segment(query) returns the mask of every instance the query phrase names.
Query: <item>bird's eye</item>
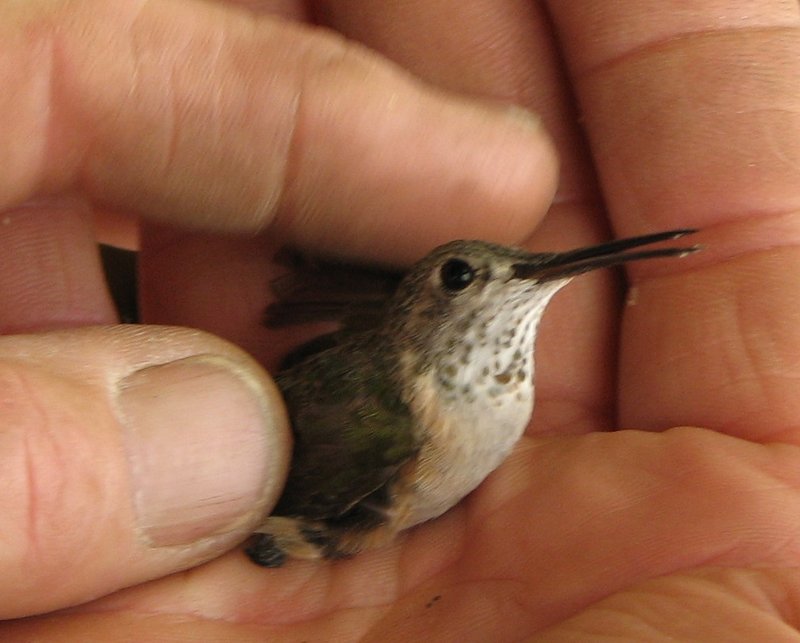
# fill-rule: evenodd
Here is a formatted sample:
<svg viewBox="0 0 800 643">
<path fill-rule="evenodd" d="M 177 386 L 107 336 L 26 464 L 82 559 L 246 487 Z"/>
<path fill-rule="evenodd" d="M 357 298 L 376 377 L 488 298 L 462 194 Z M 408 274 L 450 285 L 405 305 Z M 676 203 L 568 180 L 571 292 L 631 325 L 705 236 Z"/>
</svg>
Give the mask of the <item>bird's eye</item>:
<svg viewBox="0 0 800 643">
<path fill-rule="evenodd" d="M 476 274 L 475 269 L 467 262 L 461 259 L 454 258 L 448 260 L 441 266 L 440 273 L 441 282 L 445 289 L 452 292 L 463 290 L 467 287 L 474 281 Z"/>
</svg>

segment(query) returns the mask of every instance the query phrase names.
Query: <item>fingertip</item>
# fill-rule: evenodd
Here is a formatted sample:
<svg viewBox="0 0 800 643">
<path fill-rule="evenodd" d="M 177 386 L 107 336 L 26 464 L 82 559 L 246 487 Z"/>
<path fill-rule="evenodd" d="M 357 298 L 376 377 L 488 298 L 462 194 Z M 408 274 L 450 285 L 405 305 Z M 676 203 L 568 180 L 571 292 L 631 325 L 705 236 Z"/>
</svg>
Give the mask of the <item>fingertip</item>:
<svg viewBox="0 0 800 643">
<path fill-rule="evenodd" d="M 403 263 L 418 257 L 420 253 L 454 238 L 477 238 L 515 244 L 526 238 L 542 219 L 552 200 L 558 182 L 558 162 L 555 149 L 538 116 L 520 107 L 442 93 L 393 74 L 386 79 L 377 74 L 370 80 L 374 87 L 317 87 L 319 103 L 328 105 L 326 114 L 304 119 L 301 138 L 317 142 L 303 151 L 275 225 L 294 244 L 314 251 L 354 256 L 389 263 Z"/>
</svg>

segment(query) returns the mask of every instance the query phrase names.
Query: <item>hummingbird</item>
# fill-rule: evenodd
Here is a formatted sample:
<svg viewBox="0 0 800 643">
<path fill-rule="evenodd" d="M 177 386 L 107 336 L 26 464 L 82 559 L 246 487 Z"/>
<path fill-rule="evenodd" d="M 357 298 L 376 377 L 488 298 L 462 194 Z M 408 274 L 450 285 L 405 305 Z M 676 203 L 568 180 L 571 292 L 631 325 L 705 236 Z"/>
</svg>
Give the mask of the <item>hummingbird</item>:
<svg viewBox="0 0 800 643">
<path fill-rule="evenodd" d="M 534 403 L 534 346 L 538 323 L 552 297 L 576 275 L 637 260 L 686 256 L 700 247 L 648 247 L 695 232 L 683 229 L 624 239 L 557 253 L 538 253 L 481 241 L 459 240 L 439 246 L 411 267 L 389 298 L 369 315 L 370 322 L 345 327 L 309 344 L 275 377 L 288 409 L 294 440 L 292 461 L 284 490 L 271 514 L 263 520 L 247 553 L 253 562 L 266 567 L 279 567 L 289 559 L 337 559 L 389 543 L 399 532 L 442 515 L 478 486 L 507 457 L 529 423 Z M 274 308 L 276 319 L 292 305 Z"/>
</svg>

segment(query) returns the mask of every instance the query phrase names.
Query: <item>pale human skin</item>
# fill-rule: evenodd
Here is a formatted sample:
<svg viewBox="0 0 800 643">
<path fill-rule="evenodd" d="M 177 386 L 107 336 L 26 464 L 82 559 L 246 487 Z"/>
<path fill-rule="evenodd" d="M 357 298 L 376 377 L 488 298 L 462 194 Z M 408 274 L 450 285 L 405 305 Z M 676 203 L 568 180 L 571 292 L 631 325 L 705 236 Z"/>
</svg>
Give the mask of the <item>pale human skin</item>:
<svg viewBox="0 0 800 643">
<path fill-rule="evenodd" d="M 0 472 L 0 540 L 0 638 L 175 640 L 436 640 L 660 640 L 795 640 L 800 592 L 800 396 L 800 305 L 797 298 L 800 162 L 800 9 L 794 0 L 621 1 L 553 2 L 544 7 L 524 0 L 313 2 L 316 19 L 446 90 L 516 102 L 543 115 L 544 129 L 498 106 L 476 105 L 420 84 L 367 50 L 270 18 L 279 13 L 301 23 L 310 15 L 297 2 L 250 2 L 248 14 L 226 2 L 24 1 L 0 6 L 0 159 L 0 329 Z M 237 546 L 278 494 L 289 450 L 282 412 L 260 367 L 230 345 L 203 334 L 144 327 L 138 335 L 103 325 L 116 322 L 94 253 L 94 238 L 130 239 L 134 213 L 142 219 L 142 292 L 145 321 L 202 328 L 244 347 L 268 367 L 297 334 L 272 335 L 258 324 L 266 300 L 270 250 L 283 241 L 361 259 L 410 260 L 446 238 L 477 237 L 554 249 L 656 230 L 694 225 L 705 252 L 684 260 L 636 266 L 628 306 L 623 308 L 610 274 L 586 276 L 559 294 L 545 318 L 537 350 L 537 407 L 531 429 L 512 458 L 458 508 L 384 549 L 330 564 L 294 563 L 275 571 L 254 567 Z M 583 138 L 572 97 L 579 98 Z"/>
</svg>

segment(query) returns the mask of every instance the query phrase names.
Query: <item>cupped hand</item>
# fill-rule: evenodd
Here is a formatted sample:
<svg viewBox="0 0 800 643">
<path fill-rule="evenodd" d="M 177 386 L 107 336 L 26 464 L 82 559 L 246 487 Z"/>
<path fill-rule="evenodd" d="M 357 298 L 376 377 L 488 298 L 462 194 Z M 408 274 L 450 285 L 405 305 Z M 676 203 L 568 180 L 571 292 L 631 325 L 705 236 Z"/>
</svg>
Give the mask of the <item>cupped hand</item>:
<svg viewBox="0 0 800 643">
<path fill-rule="evenodd" d="M 7 212 L 0 234 L 3 253 L 1 324 L 6 332 L 49 331 L 33 335 L 9 335 L 0 342 L 6 406 L 18 414 L 3 451 L 30 491 L 5 530 L 3 601 L 7 616 L 41 613 L 107 595 L 67 611 L 4 623 L 5 635 L 149 639 L 502 640 L 528 637 L 579 640 L 595 637 L 775 640 L 789 637 L 796 625 L 799 457 L 795 443 L 798 313 L 792 296 L 798 151 L 797 3 L 712 1 L 690 11 L 681 3 L 643 1 L 536 4 L 511 1 L 346 3 L 247 2 L 249 10 L 189 1 L 156 3 L 20 3 L 7 10 L 4 71 L 20 88 L 0 108 L 15 116 L 4 155 L 13 160 L 0 184 Z M 108 210 L 136 214 L 152 222 L 143 232 L 141 284 L 145 321 L 199 327 L 232 340 L 269 365 L 291 337 L 271 335 L 259 326 L 269 280 L 269 248 L 287 241 L 314 250 L 392 262 L 408 260 L 447 238 L 475 236 L 553 249 L 672 227 L 699 226 L 704 252 L 687 259 L 636 266 L 625 303 L 611 275 L 586 275 L 558 296 L 545 317 L 537 348 L 537 407 L 530 430 L 512 457 L 457 509 L 403 536 L 397 544 L 344 561 L 259 570 L 238 549 L 190 571 L 173 573 L 219 554 L 243 536 L 279 486 L 287 448 L 280 409 L 259 369 L 234 347 L 192 331 L 84 327 L 114 322 L 97 267 L 89 218 L 94 210 L 106 233 L 122 225 Z M 558 151 L 562 179 L 546 218 L 530 236 L 549 202 L 555 166 L 544 132 L 521 113 L 438 94 L 368 52 L 323 33 L 272 19 L 271 13 L 325 24 L 446 90 L 521 104 L 540 113 Z M 163 432 L 193 411 L 202 420 L 196 449 L 191 429 Z M 214 513 L 212 480 L 227 475 L 222 512 Z M 167 470 L 178 491 L 148 476 Z M 260 469 L 246 455 L 273 455 Z"/>
</svg>

